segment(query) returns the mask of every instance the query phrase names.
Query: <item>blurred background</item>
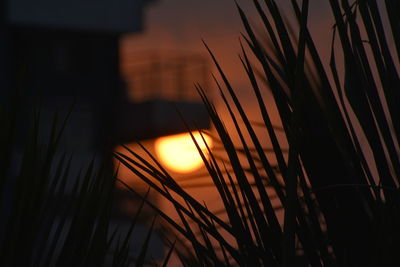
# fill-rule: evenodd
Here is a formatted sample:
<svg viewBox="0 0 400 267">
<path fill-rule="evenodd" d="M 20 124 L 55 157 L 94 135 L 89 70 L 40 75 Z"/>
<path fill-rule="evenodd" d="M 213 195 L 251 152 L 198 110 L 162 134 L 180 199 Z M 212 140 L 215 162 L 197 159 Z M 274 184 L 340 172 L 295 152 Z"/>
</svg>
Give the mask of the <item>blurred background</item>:
<svg viewBox="0 0 400 267">
<path fill-rule="evenodd" d="M 17 95 L 27 110 L 35 103 L 41 103 L 45 116 L 56 110 L 66 112 L 74 102 L 72 121 L 63 141 L 66 149 L 79 150 L 83 160 L 93 152 L 105 155 L 119 144 L 147 140 L 151 143 L 158 137 L 185 132 L 186 128 L 175 109 L 179 110 L 187 122 L 194 123 L 199 129 L 210 129 L 209 120 L 195 89 L 195 84 L 199 84 L 219 108 L 220 104 L 211 74 L 216 71 L 202 42 L 203 39 L 214 52 L 250 116 L 256 121 L 259 115 L 253 103 L 254 97 L 248 89 L 249 84 L 238 57 L 240 50 L 239 38 L 243 30 L 234 2 L 229 0 L 210 1 L 154 0 L 126 0 L 115 3 L 108 0 L 79 2 L 61 1 L 56 3 L 47 0 L 36 3 L 26 0 L 2 0 L 1 61 L 0 79 L 2 99 L 6 102 Z M 333 20 L 327 12 L 326 1 L 311 1 L 310 29 L 316 38 L 316 42 L 325 42 L 330 39 L 330 32 L 322 29 L 329 28 Z M 239 2 L 251 21 L 262 34 L 263 29 L 251 1 Z M 322 45 L 321 55 L 329 55 L 329 45 Z M 292 11 L 287 9 L 287 20 L 294 22 Z M 283 10 L 290 5 L 288 1 L 281 4 Z M 270 100 L 268 90 L 265 90 L 266 101 Z"/>
<path fill-rule="evenodd" d="M 195 83 L 202 86 L 224 118 L 225 112 L 210 73 L 216 73 L 213 63 L 202 42 L 203 39 L 216 55 L 251 119 L 256 122 L 260 119 L 248 81 L 239 59 L 240 47 L 239 38 L 244 31 L 233 0 L 119 0 L 59 1 L 1 0 L 0 69 L 1 101 L 7 105 L 14 99 L 18 100 L 23 114 L 19 134 L 20 145 L 15 152 L 15 165 L 20 161 L 26 130 L 32 123 L 32 109 L 39 106 L 42 111 L 41 123 L 50 130 L 55 112 L 65 116 L 72 107 L 72 114 L 62 140 L 62 152 L 74 153 L 74 160 L 79 166 L 92 159 L 94 154 L 111 162 L 111 151 L 127 152 L 120 144 L 127 145 L 146 159 L 151 159 L 134 143 L 139 140 L 193 196 L 208 203 L 211 209 L 218 210 L 222 205 L 210 181 L 179 113 L 187 123 L 214 135 L 208 116 L 195 89 Z M 329 55 L 330 28 L 333 24 L 333 19 L 328 12 L 326 1 L 311 1 L 310 30 L 314 35 L 324 58 Z M 120 166 L 119 177 L 129 185 L 143 192 L 148 189 L 128 170 Z M 251 1 L 239 1 L 249 19 L 262 33 L 263 29 Z M 135 204 L 130 204 L 124 186 L 120 186 L 121 217 L 135 209 Z M 153 198 L 160 208 L 173 214 L 173 207 L 168 206 L 161 200 Z M 206 139 L 215 152 L 221 148 L 216 140 Z M 265 85 L 264 95 L 268 105 L 275 106 Z M 271 114 L 275 124 L 280 125 L 278 114 Z M 288 21 L 293 21 L 292 11 L 288 9 L 286 13 Z M 42 139 L 45 143 L 50 133 L 42 132 Z M 226 119 L 226 128 L 233 127 L 233 123 Z M 289 7 L 289 1 L 284 1 L 281 8 Z M 267 134 L 261 129 L 259 134 Z M 118 165 L 114 160 L 114 168 Z M 80 166 L 74 172 L 79 172 Z"/>
</svg>

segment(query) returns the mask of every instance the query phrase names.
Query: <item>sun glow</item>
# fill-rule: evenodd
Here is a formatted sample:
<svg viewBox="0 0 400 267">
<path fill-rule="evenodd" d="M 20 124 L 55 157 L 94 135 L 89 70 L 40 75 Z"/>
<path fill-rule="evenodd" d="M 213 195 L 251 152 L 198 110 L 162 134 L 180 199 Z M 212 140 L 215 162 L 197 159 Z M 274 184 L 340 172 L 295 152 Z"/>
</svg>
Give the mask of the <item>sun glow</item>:
<svg viewBox="0 0 400 267">
<path fill-rule="evenodd" d="M 203 165 L 203 161 L 189 133 L 180 134 L 158 138 L 155 142 L 155 148 L 157 156 L 166 167 L 173 171 L 181 173 L 186 173 L 191 172 L 199 168 Z M 193 132 L 193 136 L 201 149 L 206 156 L 208 155 L 206 145 L 203 140 L 199 132 Z M 202 134 L 207 144 L 211 149 L 212 146 L 212 141 L 210 137 L 204 134 Z"/>
</svg>

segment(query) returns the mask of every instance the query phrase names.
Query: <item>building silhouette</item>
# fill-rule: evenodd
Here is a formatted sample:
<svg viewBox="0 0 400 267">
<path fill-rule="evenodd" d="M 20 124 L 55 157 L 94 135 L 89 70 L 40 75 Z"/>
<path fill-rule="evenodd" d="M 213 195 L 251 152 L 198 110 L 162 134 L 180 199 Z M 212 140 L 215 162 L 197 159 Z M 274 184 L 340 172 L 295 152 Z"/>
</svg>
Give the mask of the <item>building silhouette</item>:
<svg viewBox="0 0 400 267">
<path fill-rule="evenodd" d="M 124 85 L 120 73 L 119 39 L 123 34 L 144 31 L 143 21 L 146 7 L 152 0 L 92 1 L 79 1 L 73 0 L 51 1 L 1 0 L 0 31 L 0 104 L 9 108 L 18 104 L 18 120 L 16 142 L 12 157 L 12 165 L 9 171 L 10 177 L 17 176 L 29 130 L 34 122 L 35 111 L 40 110 L 39 127 L 40 125 L 39 139 L 44 145 L 48 141 L 53 123 L 56 117 L 61 121 L 70 113 L 69 119 L 60 141 L 60 153 L 55 155 L 56 160 L 64 154 L 73 155 L 73 167 L 70 172 L 71 178 L 76 178 L 82 167 L 87 166 L 94 157 L 98 166 L 107 161 L 112 172 L 111 152 L 114 146 L 121 141 L 116 137 L 128 135 L 115 133 L 114 117 L 118 116 L 116 107 L 125 101 Z M 112 224 L 120 224 L 120 229 L 128 228 L 128 224 L 117 222 L 129 219 L 129 215 L 117 211 Z M 4 207 L 11 207 L 13 196 L 7 195 L 15 185 L 11 183 L 4 190 L 6 197 Z M 161 244 L 156 242 L 153 252 L 159 255 L 161 250 Z M 117 202 L 125 201 L 126 196 L 120 192 L 117 196 Z M 2 238 L 5 220 L 0 221 L 2 229 L 0 236 Z M 147 227 L 144 224 L 138 227 Z"/>
</svg>

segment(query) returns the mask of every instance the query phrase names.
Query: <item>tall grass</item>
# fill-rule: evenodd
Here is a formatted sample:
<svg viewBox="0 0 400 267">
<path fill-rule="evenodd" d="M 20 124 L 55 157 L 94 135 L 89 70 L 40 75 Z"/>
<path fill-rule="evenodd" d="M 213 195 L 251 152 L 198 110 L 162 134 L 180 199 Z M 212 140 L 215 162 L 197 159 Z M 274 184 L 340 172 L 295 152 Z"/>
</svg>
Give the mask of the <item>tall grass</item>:
<svg viewBox="0 0 400 267">
<path fill-rule="evenodd" d="M 331 58 L 327 70 L 308 28 L 309 1 L 290 1 L 297 23 L 296 33 L 280 10 L 278 0 L 253 0 L 266 34 L 260 36 L 250 23 L 244 11 L 237 5 L 246 32 L 243 36 L 241 61 L 254 93 L 262 119 L 264 134 L 260 135 L 255 128 L 261 126 L 253 124 L 240 100 L 211 49 L 206 45 L 221 78 L 214 81 L 234 125 L 234 133 L 225 127 L 225 121 L 199 84 L 197 89 L 207 109 L 225 153 L 223 157 L 209 148 L 206 154 L 197 146 L 205 166 L 223 204 L 226 219 L 213 212 L 204 204 L 190 195 L 150 154 L 153 161 L 149 162 L 126 146 L 126 153 L 116 153 L 117 159 L 174 206 L 180 219 L 179 223 L 159 209 L 160 216 L 175 230 L 178 240 L 183 236 L 191 246 L 191 261 L 182 253 L 178 254 L 183 265 L 216 266 L 398 266 L 400 262 L 398 255 L 400 236 L 399 190 L 400 166 L 399 148 L 400 126 L 400 83 L 399 74 L 400 38 L 400 2 L 395 0 L 388 0 L 380 4 L 374 0 L 347 1 L 329 0 L 331 11 L 335 19 L 332 31 Z M 266 82 L 279 114 L 286 141 L 280 141 L 271 118 L 272 108 L 266 104 L 263 94 L 265 87 L 261 82 Z M 273 204 L 275 196 L 281 204 L 284 212 L 282 220 Z M 275 155 L 267 154 L 263 145 L 267 137 Z M 240 137 L 240 150 L 232 138 L 233 134 Z M 390 26 L 386 27 L 384 22 L 387 18 Z M 259 40 L 269 40 L 267 45 Z"/>
<path fill-rule="evenodd" d="M 0 117 L 0 151 L 1 167 L 0 172 L 0 266 L 6 267 L 25 266 L 145 266 L 152 262 L 148 256 L 154 248 L 149 239 L 155 234 L 154 222 L 145 235 L 140 233 L 137 226 L 142 221 L 144 201 L 133 203 L 138 207 L 137 212 L 124 221 L 118 220 L 116 216 L 118 205 L 116 199 L 115 179 L 111 163 L 106 161 L 99 163 L 94 159 L 85 166 L 78 166 L 74 156 L 66 153 L 61 145 L 62 136 L 71 112 L 64 118 L 55 114 L 52 128 L 48 129 L 41 118 L 43 114 L 38 110 L 29 113 L 33 118 L 33 125 L 23 144 L 18 144 L 22 138 L 16 138 L 20 130 L 21 116 L 28 116 L 22 112 L 23 107 L 14 102 L 6 108 L 2 107 Z M 15 156 L 20 146 L 24 147 L 21 162 Z M 139 237 L 144 240 L 133 241 Z M 50 136 L 47 141 L 43 136 Z M 166 257 L 165 264 L 170 259 Z M 76 174 L 80 167 L 80 173 Z"/>
</svg>

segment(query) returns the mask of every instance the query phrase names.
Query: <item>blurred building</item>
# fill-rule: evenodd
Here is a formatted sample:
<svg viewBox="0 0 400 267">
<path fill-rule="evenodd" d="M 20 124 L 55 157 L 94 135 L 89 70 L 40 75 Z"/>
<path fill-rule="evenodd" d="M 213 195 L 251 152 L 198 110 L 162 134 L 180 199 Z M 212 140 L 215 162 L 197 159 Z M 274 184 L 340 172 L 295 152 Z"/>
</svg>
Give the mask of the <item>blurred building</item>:
<svg viewBox="0 0 400 267">
<path fill-rule="evenodd" d="M 124 34 L 144 31 L 143 23 L 145 8 L 154 0 L 128 0 L 114 1 L 110 0 L 80 1 L 76 0 L 62 1 L 2 0 L 3 10 L 1 28 L 1 65 L 0 77 L 1 93 L 4 100 L 16 94 L 25 101 L 27 109 L 41 97 L 41 109 L 50 111 L 42 114 L 51 116 L 56 110 L 65 113 L 74 102 L 73 114 L 63 140 L 63 146 L 75 152 L 110 151 L 115 144 L 186 131 L 171 103 L 178 107 L 184 115 L 190 114 L 188 121 L 195 120 L 198 127 L 207 128 L 209 121 L 203 106 L 187 92 L 195 92 L 193 82 L 201 80 L 206 81 L 208 66 L 205 59 L 196 55 L 166 55 L 157 50 L 132 57 L 121 73 L 120 66 L 119 40 Z M 148 96 L 133 99 L 130 94 Z M 52 118 L 44 118 L 48 122 Z"/>
<path fill-rule="evenodd" d="M 1 29 L 1 58 L 0 80 L 2 100 L 6 101 L 16 94 L 29 106 L 40 96 L 43 110 L 66 110 L 76 101 L 69 131 L 65 135 L 64 146 L 73 149 L 85 149 L 90 148 L 109 150 L 111 145 L 109 138 L 114 107 L 119 98 L 123 98 L 124 93 L 119 70 L 119 39 L 122 34 L 142 31 L 145 8 L 152 0 L 90 1 L 65 0 L 59 1 L 2 0 Z M 84 135 L 91 138 L 82 138 Z"/>
<path fill-rule="evenodd" d="M 58 158 L 65 154 L 73 154 L 73 166 L 70 175 L 76 177 L 94 156 L 108 160 L 112 171 L 111 151 L 118 144 L 184 132 L 188 129 L 178 116 L 177 108 L 186 121 L 202 129 L 209 127 L 209 118 L 194 88 L 193 82 L 199 82 L 206 87 L 209 74 L 208 60 L 197 54 L 183 54 L 178 52 L 149 51 L 131 56 L 121 64 L 120 41 L 125 34 L 142 32 L 145 28 L 143 22 L 147 5 L 157 0 L 39 0 L 0 0 L 0 104 L 8 106 L 18 103 L 20 114 L 16 148 L 11 175 L 17 176 L 28 130 L 32 126 L 34 109 L 40 109 L 40 139 L 44 144 L 48 141 L 56 112 L 60 120 L 72 110 L 70 118 L 62 136 Z M 116 197 L 121 209 L 115 216 L 116 220 L 127 222 L 135 208 L 131 200 L 132 195 L 120 190 Z M 159 243 L 154 252 L 160 254 L 161 248 Z M 122 228 L 128 225 L 122 223 Z"/>
<path fill-rule="evenodd" d="M 114 132 L 114 120 L 117 108 L 125 98 L 124 85 L 120 73 L 119 39 L 124 34 L 143 31 L 145 9 L 154 0 L 61 0 L 57 1 L 45 0 L 38 1 L 28 0 L 0 0 L 0 103 L 5 106 L 19 102 L 20 122 L 15 153 L 13 162 L 16 166 L 10 170 L 18 173 L 18 164 L 21 160 L 25 138 L 33 120 L 33 109 L 41 109 L 40 125 L 43 130 L 40 134 L 41 141 L 45 143 L 48 139 L 55 114 L 62 118 L 72 109 L 70 119 L 61 139 L 61 152 L 73 154 L 74 167 L 71 171 L 71 176 L 75 176 L 96 154 L 98 158 L 109 157 L 114 146 L 118 141 Z M 157 252 L 161 253 L 160 243 Z"/>
</svg>

